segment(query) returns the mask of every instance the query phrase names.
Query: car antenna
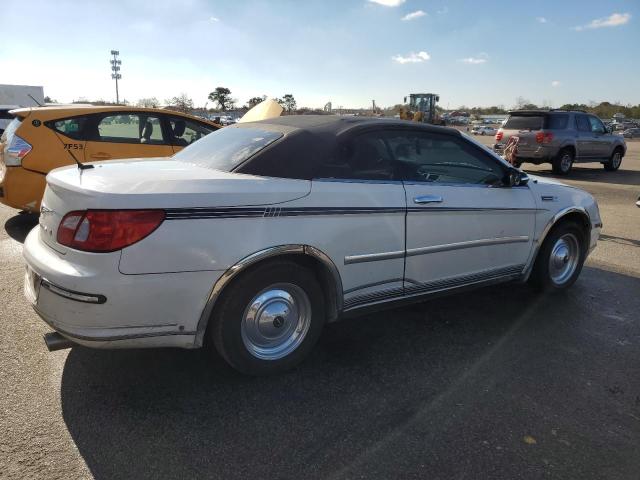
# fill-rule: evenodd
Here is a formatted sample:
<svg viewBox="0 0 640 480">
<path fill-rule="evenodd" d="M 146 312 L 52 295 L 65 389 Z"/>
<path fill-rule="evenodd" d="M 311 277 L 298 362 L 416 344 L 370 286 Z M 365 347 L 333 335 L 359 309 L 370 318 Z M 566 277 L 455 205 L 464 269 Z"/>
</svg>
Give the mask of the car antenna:
<svg viewBox="0 0 640 480">
<path fill-rule="evenodd" d="M 30 94 L 26 94 L 40 107 L 44 106 Z"/>
<path fill-rule="evenodd" d="M 70 149 L 67 148 L 67 145 L 54 129 L 52 129 L 55 135 L 60 141 L 63 145 L 63 149 L 72 157 L 77 166 L 80 171 L 88 169 L 93 169 L 95 165 L 89 164 L 84 164 L 77 159 Z"/>
</svg>

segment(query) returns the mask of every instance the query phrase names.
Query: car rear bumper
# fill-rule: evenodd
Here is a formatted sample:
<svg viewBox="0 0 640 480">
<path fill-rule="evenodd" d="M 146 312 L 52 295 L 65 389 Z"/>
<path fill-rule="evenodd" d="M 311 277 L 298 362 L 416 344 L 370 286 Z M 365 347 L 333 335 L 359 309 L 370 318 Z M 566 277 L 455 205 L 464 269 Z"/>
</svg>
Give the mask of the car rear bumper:
<svg viewBox="0 0 640 480">
<path fill-rule="evenodd" d="M 517 159 L 522 162 L 540 163 L 551 162 L 558 152 L 558 148 L 547 145 L 527 145 L 521 146 L 519 145 L 516 155 Z M 502 154 L 506 145 L 504 142 L 500 142 L 493 145 L 493 150 L 500 155 Z"/>
<path fill-rule="evenodd" d="M 118 270 L 119 251 L 114 254 L 84 254 L 80 252 L 59 253 L 53 250 L 40 239 L 41 229 L 36 226 L 25 239 L 24 252 L 27 268 L 25 276 L 25 295 L 41 318 L 56 331 L 75 343 L 89 347 L 110 348 L 173 347 L 191 348 L 195 346 L 196 329 L 211 288 L 222 272 L 210 271 L 139 275 L 123 275 Z"/>
</svg>

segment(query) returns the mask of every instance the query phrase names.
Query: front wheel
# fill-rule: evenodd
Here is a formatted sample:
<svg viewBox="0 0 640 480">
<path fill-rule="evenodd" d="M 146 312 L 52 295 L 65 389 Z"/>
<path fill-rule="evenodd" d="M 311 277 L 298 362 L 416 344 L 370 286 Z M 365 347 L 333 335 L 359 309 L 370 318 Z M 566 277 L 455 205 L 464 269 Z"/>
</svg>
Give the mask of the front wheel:
<svg viewBox="0 0 640 480">
<path fill-rule="evenodd" d="M 586 257 L 584 234 L 580 227 L 571 221 L 557 226 L 549 233 L 538 253 L 529 281 L 534 286 L 541 290 L 555 291 L 567 289 L 577 280 Z"/>
<path fill-rule="evenodd" d="M 322 290 L 313 272 L 291 261 L 273 261 L 255 268 L 237 277 L 223 294 L 214 314 L 214 323 L 210 331 L 213 343 L 220 354 L 234 369 L 249 375 L 259 375 L 277 373 L 290 369 L 302 361 L 317 342 L 325 322 L 324 304 Z"/>
<path fill-rule="evenodd" d="M 622 160 L 622 152 L 618 147 L 613 153 L 608 161 L 604 165 L 605 170 L 610 171 L 614 171 L 618 170 L 621 164 Z"/>
</svg>

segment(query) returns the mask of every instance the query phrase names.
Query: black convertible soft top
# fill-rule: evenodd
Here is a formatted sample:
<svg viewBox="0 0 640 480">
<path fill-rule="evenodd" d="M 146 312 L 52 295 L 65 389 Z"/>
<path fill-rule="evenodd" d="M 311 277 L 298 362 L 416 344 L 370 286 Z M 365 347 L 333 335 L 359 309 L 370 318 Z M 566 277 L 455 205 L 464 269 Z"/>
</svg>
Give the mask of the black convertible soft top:
<svg viewBox="0 0 640 480">
<path fill-rule="evenodd" d="M 283 138 L 267 147 L 235 169 L 236 172 L 267 176 L 281 176 L 292 178 L 309 179 L 313 177 L 317 165 L 323 163 L 336 154 L 340 139 L 360 131 L 380 128 L 422 130 L 437 133 L 461 136 L 460 132 L 456 129 L 395 119 L 328 115 L 291 115 L 255 122 L 241 123 L 225 128 L 252 128 L 282 133 Z"/>
</svg>

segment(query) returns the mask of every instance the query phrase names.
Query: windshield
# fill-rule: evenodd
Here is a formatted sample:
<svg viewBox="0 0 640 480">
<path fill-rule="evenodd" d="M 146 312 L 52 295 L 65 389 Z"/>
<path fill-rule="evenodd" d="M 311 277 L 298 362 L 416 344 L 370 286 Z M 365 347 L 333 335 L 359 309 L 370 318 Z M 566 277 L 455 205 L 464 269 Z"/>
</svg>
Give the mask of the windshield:
<svg viewBox="0 0 640 480">
<path fill-rule="evenodd" d="M 283 136 L 283 133 L 251 128 L 237 128 L 227 127 L 212 133 L 192 144 L 173 156 L 174 160 L 195 164 L 202 167 L 225 171 L 231 171 L 253 155 Z"/>
<path fill-rule="evenodd" d="M 542 129 L 544 117 L 542 116 L 526 115 L 511 115 L 506 122 L 503 127 L 504 129 L 515 130 L 538 130 Z"/>
</svg>

